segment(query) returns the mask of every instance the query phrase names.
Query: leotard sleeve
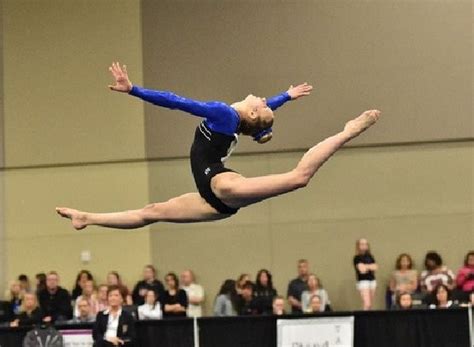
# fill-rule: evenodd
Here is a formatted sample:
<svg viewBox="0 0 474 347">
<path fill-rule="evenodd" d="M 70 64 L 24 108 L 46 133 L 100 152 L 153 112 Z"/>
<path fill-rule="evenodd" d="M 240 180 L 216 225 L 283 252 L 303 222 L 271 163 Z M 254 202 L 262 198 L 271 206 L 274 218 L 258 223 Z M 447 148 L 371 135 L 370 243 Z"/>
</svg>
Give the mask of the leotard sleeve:
<svg viewBox="0 0 474 347">
<path fill-rule="evenodd" d="M 226 134 L 233 135 L 237 130 L 239 122 L 239 118 L 235 110 L 228 105 L 222 102 L 216 101 L 203 102 L 180 96 L 171 92 L 167 91 L 151 90 L 136 86 L 133 86 L 129 94 L 156 105 L 170 109 L 177 109 L 191 114 L 206 119 L 206 123 L 210 126 L 212 130 Z"/>
<path fill-rule="evenodd" d="M 291 98 L 288 93 L 289 92 L 284 92 L 280 94 L 272 97 L 267 100 L 267 105 L 273 110 L 275 110 L 280 107 L 287 102 L 291 100 Z"/>
</svg>

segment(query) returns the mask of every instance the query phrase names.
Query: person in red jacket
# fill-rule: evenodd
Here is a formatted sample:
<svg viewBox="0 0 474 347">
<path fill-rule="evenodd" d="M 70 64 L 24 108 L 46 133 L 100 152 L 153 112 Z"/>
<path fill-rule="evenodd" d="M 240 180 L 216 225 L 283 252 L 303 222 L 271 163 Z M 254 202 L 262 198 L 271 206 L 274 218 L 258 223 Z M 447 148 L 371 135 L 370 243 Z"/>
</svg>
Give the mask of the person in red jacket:
<svg viewBox="0 0 474 347">
<path fill-rule="evenodd" d="M 465 255 L 464 266 L 459 269 L 456 279 L 456 283 L 458 287 L 462 292 L 465 299 L 467 299 L 469 294 L 474 291 L 474 251 L 470 251 Z"/>
</svg>

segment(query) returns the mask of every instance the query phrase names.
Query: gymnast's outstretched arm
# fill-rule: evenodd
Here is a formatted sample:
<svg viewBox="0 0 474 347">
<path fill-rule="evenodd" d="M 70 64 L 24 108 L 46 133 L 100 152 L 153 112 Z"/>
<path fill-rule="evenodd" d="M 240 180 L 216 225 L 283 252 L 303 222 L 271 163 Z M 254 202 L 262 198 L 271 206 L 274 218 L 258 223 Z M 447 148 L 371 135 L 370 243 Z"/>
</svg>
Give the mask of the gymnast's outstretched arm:
<svg viewBox="0 0 474 347">
<path fill-rule="evenodd" d="M 305 82 L 305 83 L 295 86 L 291 85 L 287 91 L 267 99 L 267 105 L 274 111 L 285 104 L 286 102 L 297 99 L 304 96 L 310 95 L 313 88 L 312 86 Z"/>
<path fill-rule="evenodd" d="M 113 63 L 109 69 L 115 80 L 115 84 L 108 87 L 112 90 L 130 94 L 143 100 L 168 109 L 177 109 L 191 114 L 200 117 L 215 121 L 222 120 L 229 118 L 235 118 L 236 114 L 229 106 L 222 102 L 215 101 L 205 102 L 195 100 L 178 95 L 168 91 L 150 90 L 133 85 L 129 79 L 127 70 L 125 65 L 122 66 L 118 63 Z"/>
</svg>

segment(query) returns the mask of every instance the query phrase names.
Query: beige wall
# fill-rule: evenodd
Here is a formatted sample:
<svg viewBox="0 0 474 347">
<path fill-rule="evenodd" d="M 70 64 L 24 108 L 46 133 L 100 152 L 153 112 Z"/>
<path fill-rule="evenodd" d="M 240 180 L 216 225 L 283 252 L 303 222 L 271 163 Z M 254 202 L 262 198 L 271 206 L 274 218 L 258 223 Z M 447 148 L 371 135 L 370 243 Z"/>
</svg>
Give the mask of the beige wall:
<svg viewBox="0 0 474 347">
<path fill-rule="evenodd" d="M 3 173 L 0 171 L 0 293 L 4 293 L 4 283 L 6 282 L 6 278 L 4 273 L 6 265 L 5 262 L 6 259 L 5 254 L 4 227 L 4 218 L 3 214 L 4 208 L 4 182 Z M 3 78 L 0 78 L 0 170 L 3 166 L 4 158 L 4 148 L 3 111 L 3 101 L 4 97 L 3 90 Z M 3 5 L 2 0 L 0 0 L 0 76 L 3 76 Z"/>
<path fill-rule="evenodd" d="M 434 249 L 441 253 L 448 266 L 455 270 L 461 266 L 465 253 L 474 245 L 474 190 L 473 186 L 474 142 L 461 143 L 345 149 L 329 161 L 305 189 L 240 211 L 235 217 L 224 221 L 195 225 L 155 225 L 151 235 L 153 260 L 163 272 L 171 270 L 180 271 L 188 267 L 194 269 L 208 293 L 206 309 L 209 314 L 217 290 L 224 279 L 237 277 L 239 273 L 248 272 L 254 276 L 260 268 L 269 268 L 273 273 L 278 292 L 285 294 L 288 280 L 296 275 L 296 260 L 304 257 L 310 260 L 312 269 L 322 280 L 333 300 L 335 309 L 359 309 L 352 265 L 355 239 L 366 236 L 372 244 L 373 252 L 380 265 L 377 307 L 383 308 L 383 292 L 397 255 L 403 252 L 411 253 L 420 269 L 425 252 Z M 193 189 L 186 160 L 151 163 L 150 179 L 154 182 L 152 200 L 161 200 Z M 247 175 L 256 175 L 286 171 L 293 167 L 302 153 L 255 155 L 232 158 L 231 167 Z M 158 184 L 173 178 L 181 184 L 172 187 Z"/>
<path fill-rule="evenodd" d="M 6 166 L 24 166 L 103 161 L 144 158 L 143 106 L 137 102 L 132 102 L 122 95 L 108 91 L 107 86 L 111 81 L 108 68 L 112 61 L 121 59 L 130 65 L 136 81 L 140 82 L 142 73 L 140 9 L 138 0 L 65 1 L 59 0 L 36 1 L 22 0 L 4 0 L 4 42 L 5 134 Z"/>
<path fill-rule="evenodd" d="M 316 85 L 312 96 L 277 110 L 273 141 L 261 147 L 250 141 L 242 141 L 239 150 L 245 152 L 284 150 L 308 148 L 315 140 L 340 129 L 347 119 L 366 109 L 377 108 L 383 110 L 385 119 L 375 130 L 351 144 L 401 143 L 466 138 L 474 138 L 472 103 L 473 55 L 472 0 L 418 1 L 380 0 L 374 1 L 332 0 L 264 1 L 231 1 L 205 0 L 199 1 L 143 0 L 144 82 L 150 88 L 169 89 L 187 96 L 204 100 L 221 100 L 231 103 L 251 92 L 256 95 L 270 96 L 285 90 L 291 84 L 307 81 Z M 149 157 L 171 157 L 188 155 L 190 141 L 197 121 L 182 113 L 146 106 L 147 153 Z"/>
<path fill-rule="evenodd" d="M 5 214 L 0 223 L 5 225 L 5 240 L 0 246 L 6 246 L 6 278 L 11 279 L 24 272 L 31 276 L 40 271 L 58 270 L 66 287 L 70 289 L 78 269 L 89 268 L 102 282 L 107 271 L 115 269 L 121 272 L 127 281 L 134 282 L 144 264 L 150 261 L 148 228 L 138 232 L 115 232 L 99 228 L 82 233 L 74 232 L 67 221 L 59 218 L 54 211 L 55 206 L 62 205 L 101 211 L 113 211 L 143 206 L 148 200 L 148 168 L 145 162 L 135 162 L 145 157 L 143 105 L 106 89 L 111 80 L 107 68 L 114 59 L 122 59 L 132 66 L 135 78 L 140 82 L 142 73 L 140 4 L 138 0 L 65 1 L 57 0 L 39 1 L 17 0 L 4 0 L 4 19 L 4 45 L 2 81 L 4 85 L 4 107 L 5 135 L 0 142 L 5 144 L 5 170 L 0 172 L 0 178 L 5 180 L 5 193 L 0 195 L 7 202 L 0 212 Z M 91 250 L 93 258 L 91 264 L 81 264 L 80 257 L 81 250 Z M 86 165 L 82 163 L 107 162 L 110 164 Z"/>
<path fill-rule="evenodd" d="M 383 285 L 396 255 L 403 250 L 413 253 L 419 266 L 427 249 L 439 249 L 449 266 L 456 269 L 473 240 L 473 141 L 345 149 L 320 172 L 308 189 L 243 210 L 230 220 L 213 223 L 186 225 L 161 224 L 139 231 L 112 231 L 97 227 L 76 233 L 54 213 L 54 206 L 65 205 L 96 211 L 113 211 L 140 207 L 150 201 L 160 201 L 195 189 L 187 159 L 146 161 L 144 157 L 187 155 L 195 120 L 146 107 L 140 102 L 105 90 L 110 80 L 106 67 L 115 58 L 127 63 L 135 83 L 169 88 L 194 97 L 232 99 L 253 88 L 254 93 L 270 94 L 292 82 L 307 79 L 318 84 L 313 98 L 286 108 L 269 150 L 294 148 L 313 143 L 339 129 L 344 118 L 375 103 L 386 112 L 384 120 L 361 140 L 365 143 L 432 140 L 472 137 L 472 51 L 467 51 L 469 38 L 467 2 L 321 1 L 273 2 L 223 2 L 201 1 L 157 2 L 121 0 L 47 1 L 3 0 L 3 75 L 3 108 L 4 135 L 0 140 L 5 146 L 5 165 L 0 164 L 0 183 L 4 181 L 4 192 L 0 191 L 0 231 L 3 224 L 5 232 L 0 247 L 0 280 L 56 268 L 62 275 L 64 285 L 70 288 L 78 269 L 88 268 L 102 281 L 107 270 L 119 270 L 131 286 L 139 276 L 143 265 L 152 261 L 158 266 L 160 278 L 168 271 L 192 267 L 208 292 L 207 311 L 222 280 L 246 271 L 254 274 L 262 266 L 272 270 L 278 290 L 284 294 L 287 280 L 294 276 L 296 259 L 307 256 L 326 285 L 337 309 L 358 308 L 351 262 L 354 239 L 364 235 L 372 241 L 374 253 L 381 265 L 380 281 Z M 229 164 L 247 176 L 289 170 L 303 153 L 297 152 L 236 156 Z M 260 36 L 247 27 L 232 26 L 238 18 L 261 23 L 264 10 L 270 25 L 252 25 Z M 82 250 L 92 251 L 92 263 L 82 264 L 79 257 Z M 249 38 L 276 44 L 255 49 Z M 291 36 L 295 24 L 307 31 Z M 258 148 L 243 141 L 241 151 Z M 372 45 L 377 46 L 378 55 L 371 55 Z M 1 277 L 1 266 L 5 266 L 6 278 Z M 298 116 L 302 123 L 288 122 Z M 222 46 L 230 52 L 220 56 Z M 316 118 L 304 118 L 308 114 L 318 114 Z M 318 129 L 304 134 L 301 129 Z M 359 21 L 367 14 L 371 21 Z M 379 291 L 378 308 L 383 302 Z"/>
<path fill-rule="evenodd" d="M 135 232 L 127 231 L 115 231 L 97 227 L 78 232 L 72 229 L 69 221 L 59 218 L 54 211 L 54 206 L 71 206 L 86 210 L 99 211 L 119 211 L 144 206 L 148 200 L 148 172 L 146 163 L 123 163 L 98 165 L 8 170 L 5 174 L 5 195 L 6 201 L 5 216 L 7 255 L 7 278 L 12 278 L 23 272 L 33 275 L 37 272 L 55 269 L 62 275 L 64 286 L 70 288 L 78 271 L 83 268 L 89 269 L 102 281 L 109 270 L 118 270 L 130 284 L 137 279 L 143 265 L 150 262 L 150 249 L 148 228 Z M 84 249 L 92 252 L 92 262 L 88 264 L 81 263 L 80 254 Z"/>
</svg>

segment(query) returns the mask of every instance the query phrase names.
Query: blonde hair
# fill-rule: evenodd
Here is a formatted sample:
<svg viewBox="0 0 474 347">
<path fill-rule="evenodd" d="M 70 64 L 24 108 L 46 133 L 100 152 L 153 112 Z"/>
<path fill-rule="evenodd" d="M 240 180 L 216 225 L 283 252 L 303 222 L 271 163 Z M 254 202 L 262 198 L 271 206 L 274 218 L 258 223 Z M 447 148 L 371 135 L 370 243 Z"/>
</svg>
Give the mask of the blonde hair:
<svg viewBox="0 0 474 347">
<path fill-rule="evenodd" d="M 262 144 L 267 142 L 271 140 L 273 135 L 272 134 L 271 128 L 273 124 L 273 119 L 266 121 L 257 116 L 252 122 L 241 118 L 239 130 L 242 134 L 254 137 L 257 133 L 261 132 L 266 129 L 270 129 L 270 131 L 257 139 L 256 138 L 256 142 Z"/>
<path fill-rule="evenodd" d="M 26 300 L 23 299 L 25 299 L 27 295 L 31 295 L 34 299 L 34 306 L 31 310 L 30 312 L 31 312 L 37 308 L 39 307 L 38 299 L 35 293 L 31 292 L 26 292 L 25 294 L 24 292 L 23 298 L 20 309 L 20 312 L 28 312 L 26 308 Z"/>
<path fill-rule="evenodd" d="M 355 252 L 356 250 L 356 255 L 358 255 L 362 254 L 360 250 L 360 244 L 362 240 L 365 240 L 367 243 L 367 252 L 371 255 L 370 244 L 366 238 L 360 238 L 356 241 Z"/>
<path fill-rule="evenodd" d="M 17 280 L 13 280 L 9 282 L 9 284 L 8 288 L 5 292 L 5 298 L 9 301 L 13 300 L 15 298 L 13 292 L 12 294 L 11 288 L 13 285 L 17 285 L 20 290 L 20 291 L 18 296 L 21 300 L 23 296 L 23 291 L 22 293 L 20 282 Z"/>
</svg>

